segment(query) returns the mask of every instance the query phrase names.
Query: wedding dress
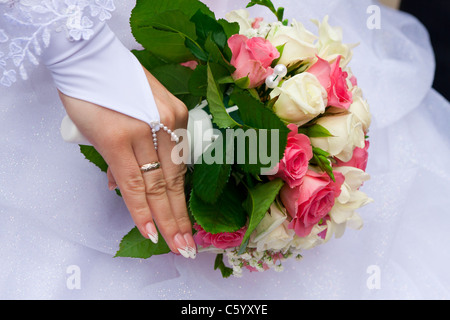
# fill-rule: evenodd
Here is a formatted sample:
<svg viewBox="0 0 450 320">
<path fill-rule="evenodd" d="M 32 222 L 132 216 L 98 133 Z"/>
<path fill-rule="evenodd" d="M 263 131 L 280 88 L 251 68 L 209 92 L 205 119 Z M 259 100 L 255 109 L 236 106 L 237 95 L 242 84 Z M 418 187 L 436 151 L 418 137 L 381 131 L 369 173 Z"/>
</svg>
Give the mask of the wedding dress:
<svg viewBox="0 0 450 320">
<path fill-rule="evenodd" d="M 412 16 L 386 8 L 370 0 L 280 0 L 273 3 L 286 8 L 286 17 L 303 22 L 313 33 L 316 27 L 310 20 L 330 15 L 330 24 L 343 27 L 345 43 L 360 43 L 355 49 L 351 67 L 370 104 L 373 120 L 370 132 L 370 156 L 367 170 L 372 177 L 362 188 L 376 201 L 359 211 L 365 223 L 361 231 L 348 230 L 343 237 L 304 253 L 304 260 L 284 262 L 284 272 L 245 273 L 244 277 L 223 279 L 219 272 L 213 270 L 215 255 L 205 253 L 193 260 L 169 254 L 145 260 L 114 258 L 121 239 L 134 225 L 121 198 L 107 188 L 106 176 L 82 157 L 77 145 L 63 142 L 59 130 L 65 112 L 59 99 L 51 72 L 42 62 L 46 55 L 35 54 L 51 43 L 50 30 L 36 34 L 36 24 L 14 29 L 5 15 L 0 17 L 0 210 L 0 299 L 446 299 L 450 298 L 450 277 L 446 269 L 450 260 L 448 227 L 450 223 L 450 175 L 447 164 L 450 153 L 450 135 L 447 130 L 450 117 L 450 104 L 431 88 L 435 68 L 434 57 L 426 29 Z M 91 11 L 81 12 L 75 25 L 62 19 L 59 28 L 75 40 L 88 41 L 96 24 L 106 20 L 110 28 L 127 49 L 140 48 L 131 35 L 128 20 L 135 1 L 89 1 L 65 0 L 65 6 L 90 5 Z M 0 14 L 11 12 L 19 5 L 35 10 L 20 10 L 22 19 L 38 14 L 52 16 L 44 7 L 59 2 L 47 0 L 10 1 L 0 0 Z M 14 39 L 28 35 L 33 49 L 20 61 L 4 60 L 7 53 L 18 49 Z M 240 0 L 206 0 L 207 4 L 221 17 L 230 10 L 244 7 L 247 2 Z M 370 28 L 367 22 L 373 12 L 373 4 L 381 9 L 379 28 Z M 253 16 L 272 18 L 266 8 L 254 7 L 249 9 Z"/>
</svg>

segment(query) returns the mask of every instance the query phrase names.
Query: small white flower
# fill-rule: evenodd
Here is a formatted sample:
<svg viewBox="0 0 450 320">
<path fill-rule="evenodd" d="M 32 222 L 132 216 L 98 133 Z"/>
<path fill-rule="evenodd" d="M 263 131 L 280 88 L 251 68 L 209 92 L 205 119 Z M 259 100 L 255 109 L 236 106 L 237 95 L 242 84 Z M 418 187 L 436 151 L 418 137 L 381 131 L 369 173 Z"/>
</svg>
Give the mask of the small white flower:
<svg viewBox="0 0 450 320">
<path fill-rule="evenodd" d="M 280 264 L 278 266 L 277 264 L 274 268 L 274 269 L 276 272 L 280 272 L 284 271 L 284 266 Z"/>
</svg>

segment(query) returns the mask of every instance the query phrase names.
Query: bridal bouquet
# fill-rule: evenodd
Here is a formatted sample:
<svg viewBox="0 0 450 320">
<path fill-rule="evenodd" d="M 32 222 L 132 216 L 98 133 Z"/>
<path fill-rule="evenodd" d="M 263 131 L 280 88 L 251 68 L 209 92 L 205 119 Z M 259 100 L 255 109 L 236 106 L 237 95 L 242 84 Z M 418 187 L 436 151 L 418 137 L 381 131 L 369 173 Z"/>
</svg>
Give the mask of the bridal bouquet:
<svg viewBox="0 0 450 320">
<path fill-rule="evenodd" d="M 196 115 L 197 122 L 190 118 L 191 160 L 186 177 L 187 202 L 194 229 L 194 236 L 200 253 L 206 251 L 218 254 L 214 266 L 225 276 L 242 276 L 243 270 L 262 271 L 270 269 L 281 270 L 283 261 L 289 258 L 300 258 L 303 251 L 342 236 L 347 227 L 359 229 L 364 223 L 356 211 L 371 201 L 360 189 L 369 176 L 366 172 L 369 142 L 367 136 L 371 119 L 369 108 L 355 77 L 348 66 L 351 59 L 353 46 L 342 43 L 342 30 L 329 25 L 327 17 L 314 23 L 318 26 L 318 36 L 307 30 L 300 22 L 284 20 L 284 8 L 277 9 L 270 0 L 253 0 L 246 6 L 262 5 L 271 10 L 277 18 L 272 21 L 250 16 L 246 9 L 231 12 L 223 19 L 217 19 L 207 6 L 196 0 L 138 0 L 131 17 L 132 32 L 144 50 L 133 52 L 142 64 Z M 122 240 L 117 256 L 124 257 L 145 258 L 170 252 L 162 239 L 158 245 L 143 238 L 135 228 Z"/>
</svg>

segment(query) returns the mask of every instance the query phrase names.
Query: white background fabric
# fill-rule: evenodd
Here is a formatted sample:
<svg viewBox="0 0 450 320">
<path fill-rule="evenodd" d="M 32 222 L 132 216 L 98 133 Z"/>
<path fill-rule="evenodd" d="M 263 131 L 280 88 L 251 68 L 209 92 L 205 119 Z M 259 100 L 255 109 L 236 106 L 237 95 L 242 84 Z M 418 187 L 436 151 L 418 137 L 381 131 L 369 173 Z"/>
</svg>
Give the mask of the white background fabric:
<svg viewBox="0 0 450 320">
<path fill-rule="evenodd" d="M 169 255 L 143 260 L 113 258 L 121 239 L 134 225 L 121 199 L 107 189 L 106 177 L 80 154 L 77 146 L 62 142 L 59 129 L 64 112 L 48 71 L 38 67 L 26 82 L 20 81 L 10 90 L 0 89 L 0 299 L 332 299 L 450 299 L 450 276 L 446 270 L 450 260 L 448 227 L 450 223 L 450 175 L 446 161 L 450 156 L 450 136 L 447 129 L 450 118 L 450 104 L 431 88 L 434 71 L 434 59 L 427 32 L 415 18 L 399 12 L 381 8 L 381 29 L 369 30 L 366 25 L 368 7 L 373 1 L 349 0 L 318 0 L 280 1 L 274 3 L 287 7 L 286 16 L 301 21 L 315 33 L 315 27 L 309 19 L 322 19 L 325 14 L 330 14 L 330 24 L 343 26 L 345 43 L 361 43 L 355 50 L 351 67 L 370 104 L 373 115 L 373 123 L 369 134 L 371 143 L 368 171 L 372 178 L 363 189 L 376 201 L 359 211 L 366 224 L 361 231 L 348 230 L 343 238 L 306 252 L 302 261 L 285 262 L 285 272 L 246 273 L 244 278 L 222 279 L 220 272 L 213 270 L 214 255 L 200 254 L 195 261 Z M 137 48 L 128 28 L 128 19 L 134 1 L 119 2 L 110 26 L 128 48 Z M 81 288 L 72 290 L 67 285 L 71 266 L 77 266 L 81 272 Z M 218 15 L 245 5 L 246 1 L 220 1 Z M 372 270 L 380 271 L 380 288 L 371 288 Z M 272 18 L 265 8 L 252 8 L 252 12 Z"/>
</svg>

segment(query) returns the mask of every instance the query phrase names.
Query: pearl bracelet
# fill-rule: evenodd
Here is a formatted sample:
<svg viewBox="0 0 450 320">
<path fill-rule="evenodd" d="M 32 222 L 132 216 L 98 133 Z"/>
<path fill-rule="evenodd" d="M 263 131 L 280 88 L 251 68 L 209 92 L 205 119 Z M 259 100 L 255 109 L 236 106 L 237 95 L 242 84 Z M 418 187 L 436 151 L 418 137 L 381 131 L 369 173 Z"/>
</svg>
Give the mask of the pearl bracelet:
<svg viewBox="0 0 450 320">
<path fill-rule="evenodd" d="M 179 137 L 171 130 L 168 127 L 161 123 L 154 121 L 156 122 L 152 122 L 150 125 L 152 129 L 153 142 L 154 144 L 155 150 L 158 150 L 158 145 L 157 132 L 161 129 L 162 129 L 166 132 L 171 135 L 172 142 L 173 141 L 175 141 L 175 143 L 179 143 Z"/>
</svg>

